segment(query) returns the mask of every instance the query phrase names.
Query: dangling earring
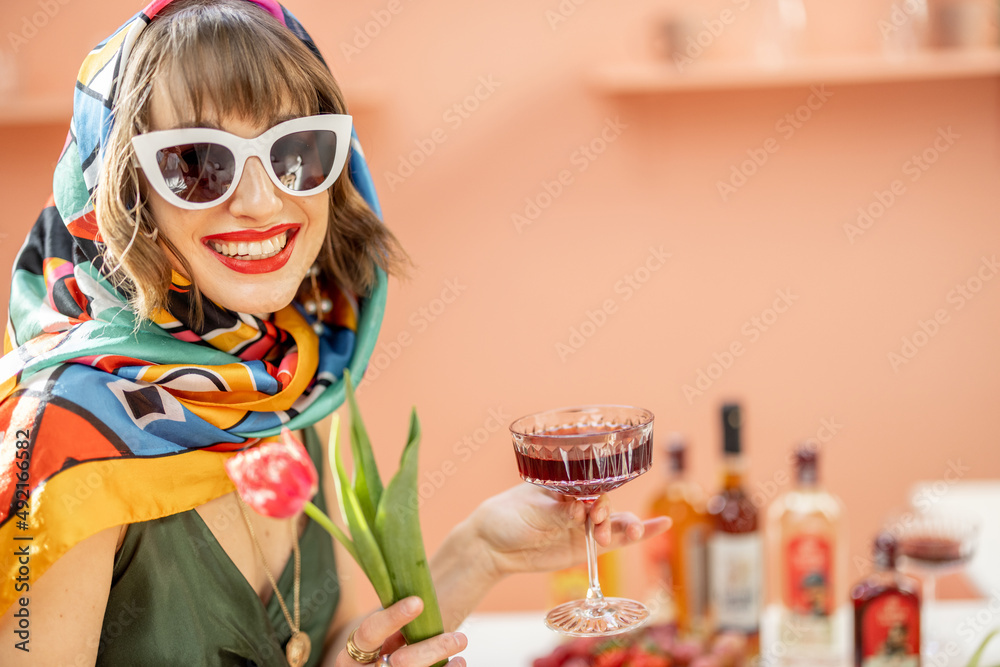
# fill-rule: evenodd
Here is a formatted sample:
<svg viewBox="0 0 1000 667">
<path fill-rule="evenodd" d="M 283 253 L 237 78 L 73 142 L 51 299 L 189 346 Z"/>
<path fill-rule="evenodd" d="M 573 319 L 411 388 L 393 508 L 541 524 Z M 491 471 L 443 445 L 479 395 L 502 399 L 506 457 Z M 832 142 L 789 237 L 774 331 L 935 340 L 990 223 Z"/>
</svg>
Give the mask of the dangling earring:
<svg viewBox="0 0 1000 667">
<path fill-rule="evenodd" d="M 323 295 L 320 289 L 318 278 L 320 271 L 318 266 L 314 264 L 310 268 L 307 273 L 310 283 L 310 294 L 303 301 L 303 306 L 307 313 L 316 317 L 313 327 L 318 335 L 323 334 L 323 320 L 326 314 L 333 310 L 333 303 L 331 299 Z"/>
</svg>

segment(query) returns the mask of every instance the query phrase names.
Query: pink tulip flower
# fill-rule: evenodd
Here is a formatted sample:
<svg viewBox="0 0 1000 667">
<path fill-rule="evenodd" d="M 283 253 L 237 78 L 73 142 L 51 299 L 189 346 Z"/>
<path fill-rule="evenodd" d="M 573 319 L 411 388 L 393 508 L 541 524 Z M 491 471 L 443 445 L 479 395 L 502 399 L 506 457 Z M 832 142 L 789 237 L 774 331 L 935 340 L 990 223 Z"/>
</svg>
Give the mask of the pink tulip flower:
<svg viewBox="0 0 1000 667">
<path fill-rule="evenodd" d="M 288 518 L 296 515 L 318 490 L 318 476 L 317 471 L 305 448 L 286 427 L 281 433 L 281 441 L 255 446 L 232 457 L 225 464 L 227 472 L 245 503 L 260 514 L 274 518 Z"/>
</svg>

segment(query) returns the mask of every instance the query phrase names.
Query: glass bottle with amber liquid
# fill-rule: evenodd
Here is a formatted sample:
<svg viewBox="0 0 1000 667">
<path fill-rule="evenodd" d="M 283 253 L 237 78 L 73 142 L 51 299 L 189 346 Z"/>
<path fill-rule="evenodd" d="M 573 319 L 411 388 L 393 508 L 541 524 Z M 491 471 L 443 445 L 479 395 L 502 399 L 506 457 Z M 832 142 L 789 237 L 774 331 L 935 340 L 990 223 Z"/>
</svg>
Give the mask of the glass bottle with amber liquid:
<svg viewBox="0 0 1000 667">
<path fill-rule="evenodd" d="M 838 498 L 825 490 L 819 482 L 817 450 L 813 444 L 808 442 L 800 445 L 794 452 L 795 484 L 792 490 L 776 499 L 769 508 L 766 528 L 769 598 L 779 606 L 782 632 L 796 638 L 787 648 L 788 653 L 804 658 L 809 657 L 815 663 L 843 659 L 836 639 L 841 636 L 835 624 L 838 601 L 846 599 L 846 537 L 843 505 Z"/>
<path fill-rule="evenodd" d="M 709 574 L 711 614 L 717 631 L 734 631 L 747 636 L 750 657 L 759 652 L 759 633 L 763 586 L 763 568 L 762 545 L 757 509 L 744 488 L 745 463 L 741 439 L 742 421 L 740 407 L 735 404 L 725 404 L 722 409 L 724 466 L 721 490 L 709 500 L 708 511 L 713 521 L 713 532 L 709 542 Z"/>
<path fill-rule="evenodd" d="M 669 610 L 664 616 L 666 620 L 675 622 L 679 631 L 684 635 L 704 636 L 708 631 L 707 545 L 711 529 L 711 521 L 705 509 L 705 496 L 701 488 L 686 477 L 686 444 L 679 434 L 672 434 L 667 446 L 668 470 L 666 484 L 650 505 L 650 516 L 669 516 L 672 520 L 671 529 L 647 542 L 647 557 L 653 588 L 654 604 Z"/>
<path fill-rule="evenodd" d="M 851 593 L 854 609 L 854 667 L 920 667 L 920 595 L 918 581 L 896 571 L 897 541 L 891 534 L 884 532 L 876 538 L 874 546 L 874 572 L 855 586 Z"/>
<path fill-rule="evenodd" d="M 548 589 L 549 606 L 553 607 L 565 603 L 586 598 L 589 585 L 588 563 L 584 562 L 568 568 L 550 573 Z M 619 561 L 620 550 L 611 550 L 597 556 L 599 576 L 599 582 L 603 594 L 608 597 L 616 597 L 621 595 L 622 588 L 620 580 Z"/>
</svg>

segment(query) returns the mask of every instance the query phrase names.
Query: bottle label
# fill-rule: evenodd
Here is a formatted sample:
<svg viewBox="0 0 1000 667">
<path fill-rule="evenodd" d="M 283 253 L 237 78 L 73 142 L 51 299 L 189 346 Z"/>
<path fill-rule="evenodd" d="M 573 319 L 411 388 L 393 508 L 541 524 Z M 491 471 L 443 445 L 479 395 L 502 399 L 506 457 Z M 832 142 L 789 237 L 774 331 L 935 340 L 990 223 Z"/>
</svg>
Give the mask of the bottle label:
<svg viewBox="0 0 1000 667">
<path fill-rule="evenodd" d="M 862 667 L 919 667 L 920 628 L 919 623 L 919 603 L 916 597 L 895 592 L 888 592 L 869 602 L 862 611 L 861 628 L 862 632 L 861 643 Z"/>
<path fill-rule="evenodd" d="M 715 533 L 711 540 L 709 574 L 711 600 L 717 626 L 721 629 L 728 629 L 755 633 L 759 627 L 759 615 L 761 600 L 762 547 L 760 537 L 758 533 L 738 534 Z"/>
<path fill-rule="evenodd" d="M 823 536 L 804 534 L 795 537 L 788 542 L 786 549 L 786 598 L 789 609 L 794 613 L 803 616 L 826 617 L 833 613 L 832 578 L 832 548 L 829 540 Z"/>
<path fill-rule="evenodd" d="M 832 616 L 834 609 L 832 568 L 833 547 L 826 535 L 800 534 L 787 541 L 783 573 L 784 599 L 788 612 L 785 624 L 795 628 L 799 643 L 803 648 L 818 645 L 828 646 L 833 640 Z"/>
</svg>

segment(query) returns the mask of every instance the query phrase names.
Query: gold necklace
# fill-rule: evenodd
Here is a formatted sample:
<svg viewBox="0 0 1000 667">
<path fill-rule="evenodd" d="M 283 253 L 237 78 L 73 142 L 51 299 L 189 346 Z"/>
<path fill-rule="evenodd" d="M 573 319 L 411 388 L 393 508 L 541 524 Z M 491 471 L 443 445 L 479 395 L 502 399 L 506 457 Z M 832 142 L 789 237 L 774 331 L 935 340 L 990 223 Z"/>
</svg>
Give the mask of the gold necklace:
<svg viewBox="0 0 1000 667">
<path fill-rule="evenodd" d="M 251 523 L 247 508 L 243 500 L 237 491 L 236 496 L 245 521 L 255 546 L 263 564 L 265 572 L 284 615 L 292 632 L 291 636 L 286 646 L 286 656 L 290 667 L 302 667 L 308 659 L 311 649 L 311 642 L 308 635 L 300 630 L 300 577 L 301 563 L 298 532 L 294 518 L 289 521 L 294 539 L 293 547 L 294 553 L 294 621 L 279 590 L 275 580 L 269 568 L 262 548 Z"/>
</svg>

